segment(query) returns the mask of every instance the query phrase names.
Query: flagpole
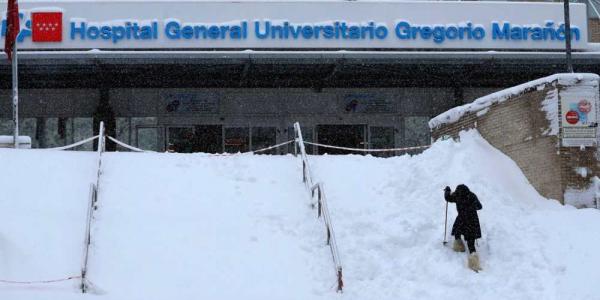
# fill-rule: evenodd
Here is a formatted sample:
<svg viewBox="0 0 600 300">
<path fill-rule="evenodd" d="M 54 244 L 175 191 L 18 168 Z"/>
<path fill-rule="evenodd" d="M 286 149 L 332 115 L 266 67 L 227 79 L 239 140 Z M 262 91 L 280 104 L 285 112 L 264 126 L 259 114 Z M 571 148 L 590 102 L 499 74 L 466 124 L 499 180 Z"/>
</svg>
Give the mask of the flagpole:
<svg viewBox="0 0 600 300">
<path fill-rule="evenodd" d="M 12 79 L 13 111 L 14 133 L 14 148 L 17 149 L 19 148 L 19 143 L 18 139 L 19 135 L 19 131 L 18 108 L 18 77 L 17 44 L 16 40 L 13 45 L 12 66 Z"/>
</svg>

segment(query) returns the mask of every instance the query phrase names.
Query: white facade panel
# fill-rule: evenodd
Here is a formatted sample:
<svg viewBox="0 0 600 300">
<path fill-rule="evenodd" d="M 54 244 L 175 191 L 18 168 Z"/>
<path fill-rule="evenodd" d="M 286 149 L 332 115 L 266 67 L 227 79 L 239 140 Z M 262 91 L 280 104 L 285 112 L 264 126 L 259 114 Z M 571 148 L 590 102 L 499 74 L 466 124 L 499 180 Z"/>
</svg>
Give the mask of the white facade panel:
<svg viewBox="0 0 600 300">
<path fill-rule="evenodd" d="M 214 1 L 24 1 L 20 3 L 22 21 L 19 48 L 25 49 L 324 49 L 564 49 L 563 3 L 491 2 L 404 2 L 382 1 L 375 2 L 349 1 L 248 1 L 241 2 Z M 586 8 L 584 4 L 571 4 L 571 17 L 574 49 L 588 48 Z"/>
</svg>

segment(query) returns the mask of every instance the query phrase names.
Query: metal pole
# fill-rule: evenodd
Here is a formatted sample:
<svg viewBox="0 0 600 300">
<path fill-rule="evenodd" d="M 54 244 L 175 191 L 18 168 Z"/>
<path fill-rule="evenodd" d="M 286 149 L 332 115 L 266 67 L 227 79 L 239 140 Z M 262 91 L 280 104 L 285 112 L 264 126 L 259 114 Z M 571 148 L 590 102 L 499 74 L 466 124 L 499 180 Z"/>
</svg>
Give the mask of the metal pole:
<svg viewBox="0 0 600 300">
<path fill-rule="evenodd" d="M 571 32 L 570 21 L 569 4 L 569 0 L 564 0 L 564 21 L 566 48 L 566 56 L 567 72 L 572 73 L 573 73 L 573 70 L 571 54 Z"/>
<path fill-rule="evenodd" d="M 12 66 L 12 78 L 13 96 L 12 100 L 13 104 L 13 111 L 14 133 L 14 148 L 17 149 L 19 148 L 19 144 L 18 139 L 19 135 L 18 108 L 18 72 L 17 49 L 17 42 L 15 41 L 13 45 Z"/>
<path fill-rule="evenodd" d="M 447 223 L 448 207 L 448 203 L 446 200 L 445 213 L 445 221 L 444 234 L 443 245 L 446 245 L 447 243 Z"/>
</svg>

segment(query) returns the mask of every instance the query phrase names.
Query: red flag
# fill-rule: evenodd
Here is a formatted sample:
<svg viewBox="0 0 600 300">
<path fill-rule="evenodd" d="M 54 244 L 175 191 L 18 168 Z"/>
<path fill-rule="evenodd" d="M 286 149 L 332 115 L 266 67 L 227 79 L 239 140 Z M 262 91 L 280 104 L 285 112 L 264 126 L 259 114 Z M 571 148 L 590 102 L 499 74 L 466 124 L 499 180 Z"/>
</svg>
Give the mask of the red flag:
<svg viewBox="0 0 600 300">
<path fill-rule="evenodd" d="M 6 25 L 5 46 L 4 50 L 8 57 L 9 61 L 12 61 L 12 56 L 13 46 L 16 42 L 17 36 L 20 30 L 19 21 L 19 16 L 18 5 L 17 0 L 8 0 L 7 14 L 6 19 Z"/>
</svg>

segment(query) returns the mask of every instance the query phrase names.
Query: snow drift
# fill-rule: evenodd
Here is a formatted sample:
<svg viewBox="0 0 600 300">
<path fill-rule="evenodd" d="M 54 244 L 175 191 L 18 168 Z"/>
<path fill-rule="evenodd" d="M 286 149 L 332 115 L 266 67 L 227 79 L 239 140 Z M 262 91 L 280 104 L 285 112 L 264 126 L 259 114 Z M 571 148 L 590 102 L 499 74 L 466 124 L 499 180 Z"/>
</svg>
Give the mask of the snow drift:
<svg viewBox="0 0 600 300">
<path fill-rule="evenodd" d="M 515 163 L 490 145 L 475 131 L 461 133 L 460 142 L 442 141 L 436 143 L 421 155 L 384 159 L 361 156 L 328 156 L 314 157 L 313 168 L 315 175 L 325 182 L 339 246 L 345 264 L 346 286 L 344 298 L 349 299 L 600 299 L 600 287 L 597 283 L 600 273 L 600 211 L 593 209 L 576 209 L 541 197 L 531 186 Z M 477 274 L 466 268 L 467 253 L 453 253 L 450 242 L 447 247 L 442 247 L 445 203 L 442 190 L 447 184 L 453 189 L 460 183 L 467 184 L 483 203 L 483 210 L 479 211 L 483 236 L 477 243 L 484 271 Z M 448 232 L 456 215 L 455 205 L 449 205 Z"/>
<path fill-rule="evenodd" d="M 308 205 L 308 196 L 302 185 L 300 159 L 292 156 L 266 156 L 250 155 L 216 156 L 201 154 L 108 153 L 104 156 L 99 205 L 93 224 L 89 271 L 95 295 L 78 295 L 76 282 L 20 286 L 0 283 L 0 299 L 162 299 L 185 298 L 208 299 L 479 299 L 600 299 L 600 287 L 596 284 L 600 274 L 600 211 L 591 209 L 578 210 L 541 197 L 529 184 L 514 162 L 492 147 L 475 132 L 462 133 L 460 142 L 440 141 L 420 155 L 385 158 L 366 156 L 310 156 L 314 175 L 324 183 L 344 269 L 345 289 L 343 294 L 335 294 L 335 275 L 321 225 Z M 8 192 L 0 200 L 0 279 L 42 279 L 78 272 L 84 231 L 87 183 L 93 176 L 94 156 L 86 153 L 0 150 L 0 163 L 13 169 L 27 163 L 26 171 L 16 175 L 7 171 L 1 173 L 0 190 Z M 477 274 L 466 268 L 466 253 L 459 254 L 442 245 L 444 222 L 443 187 L 454 186 L 465 182 L 484 204 L 480 216 L 484 237 L 477 242 L 484 271 Z M 22 241 L 26 239 L 56 249 L 49 253 L 46 248 Z M 456 214 L 452 204 L 449 208 L 449 228 Z M 50 236 L 42 227 L 61 233 Z"/>
</svg>

